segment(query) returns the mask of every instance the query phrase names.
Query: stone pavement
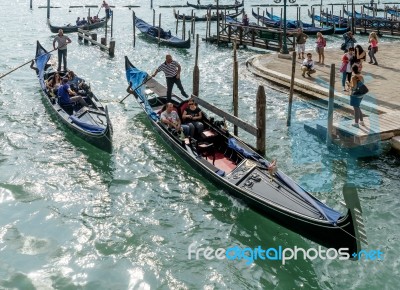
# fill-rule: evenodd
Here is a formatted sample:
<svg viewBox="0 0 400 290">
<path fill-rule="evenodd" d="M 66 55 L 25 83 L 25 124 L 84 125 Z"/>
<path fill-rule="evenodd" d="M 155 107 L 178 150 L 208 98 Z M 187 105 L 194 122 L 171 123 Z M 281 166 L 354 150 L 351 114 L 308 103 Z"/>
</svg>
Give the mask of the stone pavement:
<svg viewBox="0 0 400 290">
<path fill-rule="evenodd" d="M 362 102 L 362 109 L 367 111 L 366 114 L 376 113 L 379 114 L 399 111 L 400 116 L 400 70 L 399 43 L 380 43 L 379 50 L 376 55 L 379 66 L 368 64 L 369 58 L 367 55 L 367 61 L 363 63 L 362 75 L 364 76 L 365 83 L 369 89 L 369 93 L 364 98 Z M 296 58 L 296 62 L 295 83 L 294 90 L 299 93 L 326 100 L 327 101 L 330 75 L 330 65 L 335 63 L 335 103 L 345 109 L 352 109 L 349 105 L 349 97 L 348 93 L 342 91 L 341 80 L 341 74 L 339 70 L 343 53 L 339 48 L 329 48 L 325 50 L 325 65 L 320 64 L 316 64 L 316 73 L 309 77 L 302 78 L 300 67 L 302 60 Z M 292 59 L 280 58 L 278 52 L 266 55 L 257 55 L 247 60 L 247 67 L 254 74 L 286 87 L 290 86 L 291 73 L 292 69 Z M 314 61 L 318 61 L 318 56 L 315 51 L 311 51 Z"/>
</svg>

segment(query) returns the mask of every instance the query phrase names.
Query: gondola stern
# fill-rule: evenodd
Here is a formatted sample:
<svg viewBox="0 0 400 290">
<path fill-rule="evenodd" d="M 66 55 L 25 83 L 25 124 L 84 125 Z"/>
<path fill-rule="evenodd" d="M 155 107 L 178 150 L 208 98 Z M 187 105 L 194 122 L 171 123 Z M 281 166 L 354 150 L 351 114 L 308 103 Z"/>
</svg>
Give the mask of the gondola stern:
<svg viewBox="0 0 400 290">
<path fill-rule="evenodd" d="M 348 209 L 348 215 L 349 221 L 352 226 L 353 234 L 352 234 L 354 247 L 353 245 L 354 252 L 358 253 L 362 248 L 361 244 L 368 245 L 367 237 L 366 235 L 364 223 L 362 215 L 362 210 L 357 190 L 355 185 L 351 183 L 348 183 L 343 186 L 343 195 L 345 201 L 343 205 Z"/>
</svg>

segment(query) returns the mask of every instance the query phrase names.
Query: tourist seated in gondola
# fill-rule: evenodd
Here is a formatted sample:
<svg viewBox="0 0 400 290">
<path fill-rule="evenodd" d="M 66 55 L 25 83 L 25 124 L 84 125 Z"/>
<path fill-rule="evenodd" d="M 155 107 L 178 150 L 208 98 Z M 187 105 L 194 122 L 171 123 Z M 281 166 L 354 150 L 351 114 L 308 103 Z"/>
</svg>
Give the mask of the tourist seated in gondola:
<svg viewBox="0 0 400 290">
<path fill-rule="evenodd" d="M 72 89 L 76 91 L 79 89 L 80 89 L 82 82 L 83 84 L 83 79 L 75 75 L 76 74 L 72 71 L 69 71 L 67 74 L 68 82 Z"/>
<path fill-rule="evenodd" d="M 92 19 L 93 23 L 95 23 L 100 21 L 100 20 L 96 14 L 95 17 L 94 15 Z"/>
<path fill-rule="evenodd" d="M 70 105 L 76 102 L 78 102 L 83 106 L 88 106 L 88 105 L 82 97 L 83 96 L 78 96 L 77 93 L 72 90 L 71 89 L 69 84 L 68 83 L 68 78 L 63 77 L 65 78 L 62 79 L 62 83 L 58 90 L 58 98 L 59 96 L 58 102 L 61 106 Z"/>
<path fill-rule="evenodd" d="M 78 26 L 79 26 L 81 22 L 80 17 L 77 17 L 76 24 Z"/>
<path fill-rule="evenodd" d="M 46 86 L 49 91 L 52 92 L 57 95 L 58 91 L 58 89 L 61 85 L 61 78 L 59 73 L 57 72 L 55 72 L 53 76 L 46 80 Z"/>
<path fill-rule="evenodd" d="M 87 19 L 86 21 L 85 17 L 82 17 L 82 21 L 81 19 L 79 26 L 80 24 L 80 26 L 88 24 Z"/>
<path fill-rule="evenodd" d="M 189 99 L 188 101 L 188 105 L 184 110 L 182 114 L 183 123 L 189 126 L 189 133 L 190 137 L 194 137 L 195 133 L 199 136 L 200 136 L 204 129 L 204 125 L 201 121 L 203 117 L 201 109 L 196 105 L 193 99 Z"/>
<path fill-rule="evenodd" d="M 177 133 L 182 132 L 182 129 L 185 136 L 190 136 L 189 126 L 187 125 L 181 125 L 181 121 L 179 117 L 177 112 L 174 109 L 174 107 L 172 103 L 167 103 L 166 106 L 165 111 L 162 112 L 160 118 L 161 122 L 167 125 L 169 129 L 173 130 Z"/>
</svg>

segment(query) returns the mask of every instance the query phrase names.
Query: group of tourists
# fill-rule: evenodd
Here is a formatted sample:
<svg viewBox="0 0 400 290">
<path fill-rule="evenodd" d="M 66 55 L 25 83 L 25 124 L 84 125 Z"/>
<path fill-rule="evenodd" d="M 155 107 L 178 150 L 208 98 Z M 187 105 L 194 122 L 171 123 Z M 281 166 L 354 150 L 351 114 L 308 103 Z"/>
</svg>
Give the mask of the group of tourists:
<svg viewBox="0 0 400 290">
<path fill-rule="evenodd" d="M 87 18 L 83 17 L 82 16 L 82 20 L 80 17 L 77 18 L 76 23 L 77 26 L 82 26 L 90 24 L 94 24 L 95 23 L 100 22 L 100 18 L 96 15 L 92 17 L 91 16 L 87 16 Z"/>
<path fill-rule="evenodd" d="M 363 67 L 363 62 L 365 62 L 367 57 L 367 53 L 362 46 L 358 44 L 352 32 L 350 31 L 343 35 L 344 43 L 340 46 L 344 53 L 341 60 L 340 72 L 342 73 L 342 88 L 344 92 L 350 92 L 350 104 L 354 109 L 355 122 L 353 126 L 357 127 L 364 126 L 362 114 L 360 106 L 363 96 L 368 90 L 365 85 L 363 77 L 361 74 Z M 308 36 L 299 28 L 296 34 L 297 51 L 298 59 L 302 59 L 301 68 L 303 78 L 306 74 L 309 77 L 316 72 L 315 63 L 312 57 L 312 53 L 307 53 L 306 58 L 304 57 L 305 51 L 305 44 L 308 38 Z M 378 51 L 378 38 L 375 32 L 370 32 L 368 40 L 369 44 L 368 48 L 369 64 L 378 65 L 376 54 Z M 323 33 L 317 32 L 316 51 L 319 57 L 317 63 L 324 65 L 325 58 L 324 51 L 326 44 L 326 40 L 322 34 Z"/>
</svg>

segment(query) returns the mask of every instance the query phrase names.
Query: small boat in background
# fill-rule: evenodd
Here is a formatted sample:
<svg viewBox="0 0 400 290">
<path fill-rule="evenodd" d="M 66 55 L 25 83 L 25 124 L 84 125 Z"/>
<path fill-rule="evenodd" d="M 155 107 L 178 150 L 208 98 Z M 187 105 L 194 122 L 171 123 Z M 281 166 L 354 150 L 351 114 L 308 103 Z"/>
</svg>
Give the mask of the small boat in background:
<svg viewBox="0 0 400 290">
<path fill-rule="evenodd" d="M 172 35 L 170 31 L 166 32 L 161 28 L 157 26 L 153 26 L 147 23 L 141 19 L 136 17 L 135 20 L 135 26 L 147 37 L 153 41 L 157 42 L 160 41 L 160 44 L 166 45 L 171 47 L 182 48 L 190 48 L 190 37 L 186 40 L 177 37 Z M 160 38 L 158 37 L 160 33 Z"/>
<path fill-rule="evenodd" d="M 242 2 L 237 4 L 225 5 L 218 5 L 218 7 L 217 6 L 217 5 L 210 4 L 206 5 L 192 4 L 188 2 L 187 3 L 188 6 L 191 7 L 198 9 L 209 9 L 213 10 L 218 9 L 222 10 L 227 9 L 225 10 L 232 9 L 236 9 L 242 7 L 244 4 L 244 0 L 242 0 Z"/>
<path fill-rule="evenodd" d="M 217 13 L 214 13 L 209 16 L 207 14 L 202 16 L 197 16 L 192 17 L 191 15 L 179 14 L 180 15 L 177 14 L 175 9 L 173 9 L 173 11 L 175 19 L 183 20 L 184 19 L 188 21 L 191 21 L 193 17 L 195 22 L 196 21 L 207 21 L 208 17 L 210 17 L 210 21 L 216 21 L 218 18 L 216 14 Z M 227 16 L 234 18 L 238 16 L 243 13 L 243 8 L 242 10 L 236 13 L 227 14 Z M 221 20 L 223 16 L 224 18 L 224 13 L 220 13 L 219 16 L 219 17 Z"/>
<path fill-rule="evenodd" d="M 59 29 L 62 29 L 64 33 L 68 33 L 77 32 L 79 28 L 87 30 L 92 30 L 100 28 L 105 26 L 106 25 L 109 18 L 104 17 L 99 20 L 99 22 L 95 22 L 95 23 L 77 26 L 78 25 L 70 25 L 58 26 L 52 25 L 50 19 L 47 19 L 47 22 L 50 29 L 52 33 L 58 33 Z"/>
</svg>

